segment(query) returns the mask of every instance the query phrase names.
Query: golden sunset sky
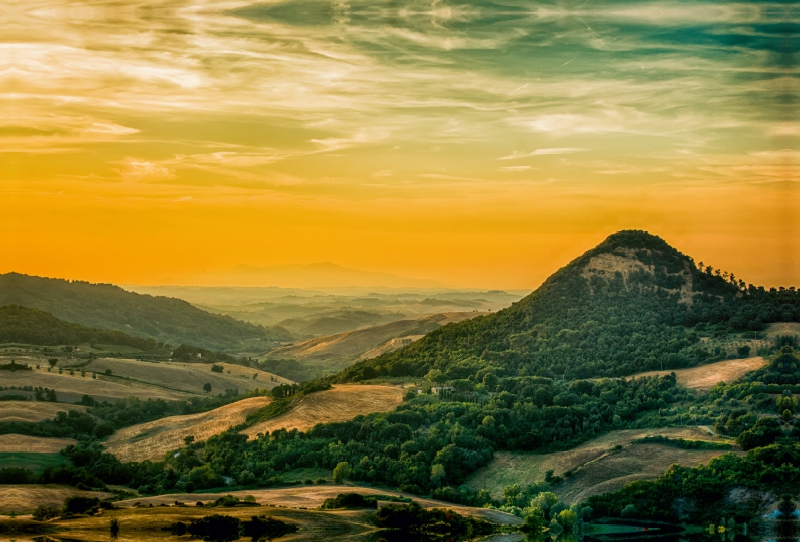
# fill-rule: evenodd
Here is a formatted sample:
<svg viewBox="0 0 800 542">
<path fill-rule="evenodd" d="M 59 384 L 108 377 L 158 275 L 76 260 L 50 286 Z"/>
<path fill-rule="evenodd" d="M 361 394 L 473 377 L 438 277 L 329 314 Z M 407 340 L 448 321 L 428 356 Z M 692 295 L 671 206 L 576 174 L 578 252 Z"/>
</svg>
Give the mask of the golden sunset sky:
<svg viewBox="0 0 800 542">
<path fill-rule="evenodd" d="M 647 229 L 695 258 L 754 284 L 797 286 L 800 273 L 800 212 L 797 38 L 798 7 L 786 3 L 526 1 L 480 2 L 231 1 L 169 0 L 146 2 L 30 0 L 0 3 L 0 271 L 125 284 L 151 284 L 190 273 L 238 266 L 331 262 L 347 267 L 431 279 L 456 287 L 533 288 L 555 270 L 621 228 Z"/>
</svg>

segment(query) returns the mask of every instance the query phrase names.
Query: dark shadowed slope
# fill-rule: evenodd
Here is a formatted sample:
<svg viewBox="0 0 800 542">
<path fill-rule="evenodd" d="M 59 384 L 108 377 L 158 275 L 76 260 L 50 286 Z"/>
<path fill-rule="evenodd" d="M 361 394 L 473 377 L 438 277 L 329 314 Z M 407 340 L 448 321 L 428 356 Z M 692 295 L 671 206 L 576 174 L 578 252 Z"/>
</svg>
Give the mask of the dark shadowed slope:
<svg viewBox="0 0 800 542">
<path fill-rule="evenodd" d="M 285 340 L 289 338 L 285 331 L 267 328 L 239 321 L 227 316 L 213 314 L 199 309 L 180 299 L 137 294 L 112 285 L 36 277 L 14 273 L 0 275 L 0 305 L 14 304 L 46 311 L 61 319 L 95 328 L 122 331 L 131 335 L 167 342 L 176 345 L 184 343 L 216 350 L 236 351 L 246 348 L 262 349 L 274 339 Z"/>
</svg>

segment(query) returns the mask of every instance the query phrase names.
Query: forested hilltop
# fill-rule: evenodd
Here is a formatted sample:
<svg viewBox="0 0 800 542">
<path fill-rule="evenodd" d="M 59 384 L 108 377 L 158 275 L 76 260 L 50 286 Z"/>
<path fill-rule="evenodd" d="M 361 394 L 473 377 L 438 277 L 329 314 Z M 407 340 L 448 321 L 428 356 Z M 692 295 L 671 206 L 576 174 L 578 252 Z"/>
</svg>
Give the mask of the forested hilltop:
<svg viewBox="0 0 800 542">
<path fill-rule="evenodd" d="M 716 338 L 746 331 L 757 334 L 770 322 L 800 322 L 800 293 L 793 288 L 767 289 L 743 283 L 733 275 L 696 263 L 658 237 L 643 231 L 629 230 L 616 233 L 551 276 L 539 289 L 519 302 L 495 314 L 442 327 L 404 349 L 353 365 L 339 376 L 342 381 L 362 381 L 378 377 L 427 376 L 436 383 L 468 378 L 476 384 L 495 377 L 532 375 L 573 379 L 600 376 L 620 376 L 648 370 L 681 368 L 728 357 L 732 353 L 709 348 L 702 337 Z"/>
<path fill-rule="evenodd" d="M 274 340 L 291 340 L 290 333 L 280 328 L 268 328 L 239 321 L 227 316 L 207 312 L 179 299 L 133 293 L 113 285 L 37 277 L 13 273 L 0 275 L 0 306 L 13 304 L 46 311 L 63 320 L 98 329 L 121 331 L 134 336 L 172 344 L 190 344 L 214 350 L 237 351 L 248 348 L 265 351 Z"/>
</svg>

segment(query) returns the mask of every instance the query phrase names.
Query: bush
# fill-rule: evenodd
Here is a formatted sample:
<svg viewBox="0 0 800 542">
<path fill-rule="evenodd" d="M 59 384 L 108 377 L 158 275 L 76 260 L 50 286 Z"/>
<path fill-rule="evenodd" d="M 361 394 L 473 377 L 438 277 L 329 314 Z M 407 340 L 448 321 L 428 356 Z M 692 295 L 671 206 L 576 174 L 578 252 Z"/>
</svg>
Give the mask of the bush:
<svg viewBox="0 0 800 542">
<path fill-rule="evenodd" d="M 72 497 L 68 497 L 64 502 L 64 512 L 71 514 L 84 514 L 99 506 L 100 501 L 97 497 L 74 496 Z"/>
<path fill-rule="evenodd" d="M 211 367 L 211 371 L 218 373 L 223 373 L 224 369 L 225 368 L 221 365 L 217 364 L 213 364 Z"/>
<path fill-rule="evenodd" d="M 377 501 L 375 497 L 362 495 L 354 492 L 340 494 L 335 497 L 325 499 L 320 508 L 323 510 L 349 508 L 377 508 Z"/>
<path fill-rule="evenodd" d="M 251 520 L 243 522 L 243 536 L 250 537 L 252 541 L 269 540 L 296 532 L 299 529 L 294 525 L 290 524 L 274 518 L 262 516 L 252 516 Z"/>
<path fill-rule="evenodd" d="M 33 511 L 33 518 L 38 521 L 46 521 L 53 518 L 60 516 L 60 511 L 58 507 L 46 505 L 40 505 Z"/>
<path fill-rule="evenodd" d="M 243 531 L 243 527 L 239 519 L 231 516 L 215 514 L 192 520 L 186 530 L 188 534 L 208 542 L 232 542 L 240 538 Z"/>
</svg>

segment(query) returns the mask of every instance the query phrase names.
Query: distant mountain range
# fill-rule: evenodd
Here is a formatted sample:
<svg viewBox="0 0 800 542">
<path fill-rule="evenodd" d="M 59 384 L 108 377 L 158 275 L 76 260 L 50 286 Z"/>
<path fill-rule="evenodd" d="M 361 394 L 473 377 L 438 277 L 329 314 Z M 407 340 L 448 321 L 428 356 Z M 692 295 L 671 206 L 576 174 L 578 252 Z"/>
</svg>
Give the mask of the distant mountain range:
<svg viewBox="0 0 800 542">
<path fill-rule="evenodd" d="M 291 340 L 291 334 L 280 328 L 269 328 L 240 321 L 228 316 L 209 313 L 179 299 L 133 293 L 114 285 L 38 277 L 14 273 L 0 275 L 0 306 L 13 304 L 45 311 L 63 320 L 102 330 L 117 330 L 136 337 L 148 338 L 176 346 L 184 344 L 228 352 L 264 349 L 273 342 Z"/>
<path fill-rule="evenodd" d="M 304 265 L 280 265 L 259 267 L 246 265 L 241 265 L 228 270 L 200 272 L 162 280 L 160 284 L 167 285 L 200 286 L 276 287 L 289 288 L 346 288 L 351 287 L 374 288 L 443 288 L 443 284 L 433 280 L 408 278 L 388 273 L 365 271 L 346 268 L 329 262 Z"/>
</svg>

